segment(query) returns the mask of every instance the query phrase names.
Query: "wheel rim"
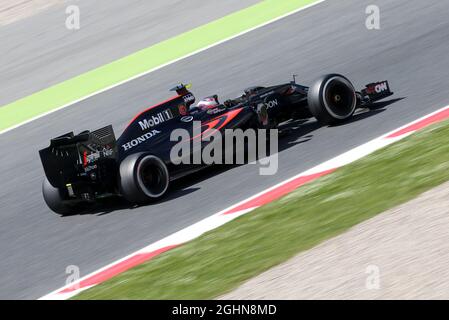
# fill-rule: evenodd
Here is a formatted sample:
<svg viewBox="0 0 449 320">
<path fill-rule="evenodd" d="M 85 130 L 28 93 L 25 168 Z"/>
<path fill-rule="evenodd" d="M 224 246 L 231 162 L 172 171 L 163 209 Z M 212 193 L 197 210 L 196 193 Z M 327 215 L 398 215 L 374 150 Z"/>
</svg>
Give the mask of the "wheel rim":
<svg viewBox="0 0 449 320">
<path fill-rule="evenodd" d="M 164 194 L 168 187 L 169 178 L 168 171 L 164 163 L 158 158 L 154 156 L 145 156 L 139 163 L 137 169 L 137 177 L 139 185 L 142 190 L 148 197 L 155 198 L 162 196 Z"/>
<path fill-rule="evenodd" d="M 333 117 L 337 119 L 344 119 L 351 115 L 355 111 L 356 103 L 356 95 L 352 85 L 349 81 L 343 78 L 339 77 L 333 77 L 327 81 L 323 90 L 323 98 L 325 107 L 329 114 Z"/>
</svg>

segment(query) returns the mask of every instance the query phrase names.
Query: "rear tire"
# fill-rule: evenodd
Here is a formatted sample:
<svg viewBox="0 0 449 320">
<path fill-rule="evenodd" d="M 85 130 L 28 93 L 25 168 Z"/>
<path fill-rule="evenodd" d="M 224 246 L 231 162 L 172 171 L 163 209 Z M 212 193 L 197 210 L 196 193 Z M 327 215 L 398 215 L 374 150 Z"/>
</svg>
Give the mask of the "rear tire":
<svg viewBox="0 0 449 320">
<path fill-rule="evenodd" d="M 164 196 L 169 186 L 169 173 L 166 165 L 161 159 L 153 155 L 144 153 L 136 153 L 138 154 L 133 154 L 124 159 L 120 165 L 120 183 L 121 193 L 127 201 L 137 204 L 142 204 L 158 200 Z"/>
<path fill-rule="evenodd" d="M 313 116 L 323 125 L 329 125 L 342 122 L 350 118 L 354 114 L 357 104 L 357 99 L 356 92 L 351 82 L 344 76 L 337 74 L 329 74 L 320 78 L 309 88 L 308 97 L 308 103 L 309 109 Z"/>
<path fill-rule="evenodd" d="M 64 196 L 62 190 L 59 189 L 52 186 L 49 181 L 45 178 L 42 184 L 42 191 L 44 200 L 48 207 L 54 212 L 61 215 L 67 215 L 76 213 L 75 208 L 69 205 L 64 203 Z"/>
</svg>

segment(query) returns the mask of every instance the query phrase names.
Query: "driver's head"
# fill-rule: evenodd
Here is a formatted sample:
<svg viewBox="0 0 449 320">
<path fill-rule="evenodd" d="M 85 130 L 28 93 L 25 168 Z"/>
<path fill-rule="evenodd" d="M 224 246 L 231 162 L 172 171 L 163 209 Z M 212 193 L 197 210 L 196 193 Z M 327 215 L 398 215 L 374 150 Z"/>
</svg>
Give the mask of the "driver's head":
<svg viewBox="0 0 449 320">
<path fill-rule="evenodd" d="M 204 98 L 198 102 L 197 107 L 202 110 L 205 110 L 214 108 L 218 106 L 219 106 L 218 96 L 212 96 L 210 97 L 208 97 Z"/>
</svg>

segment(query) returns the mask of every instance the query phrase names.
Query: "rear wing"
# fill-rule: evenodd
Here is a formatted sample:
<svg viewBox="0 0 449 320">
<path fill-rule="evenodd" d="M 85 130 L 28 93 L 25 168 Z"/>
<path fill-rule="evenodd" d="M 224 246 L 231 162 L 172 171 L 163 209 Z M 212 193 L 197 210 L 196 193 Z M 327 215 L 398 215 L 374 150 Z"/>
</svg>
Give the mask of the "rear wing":
<svg viewBox="0 0 449 320">
<path fill-rule="evenodd" d="M 100 161 L 109 160 L 115 160 L 117 154 L 116 139 L 111 125 L 92 132 L 86 131 L 76 135 L 71 132 L 55 138 L 51 139 L 50 146 L 39 151 L 40 156 L 46 177 L 52 186 L 56 188 L 63 188 L 68 184 L 90 179 L 89 173 L 98 170 Z"/>
</svg>

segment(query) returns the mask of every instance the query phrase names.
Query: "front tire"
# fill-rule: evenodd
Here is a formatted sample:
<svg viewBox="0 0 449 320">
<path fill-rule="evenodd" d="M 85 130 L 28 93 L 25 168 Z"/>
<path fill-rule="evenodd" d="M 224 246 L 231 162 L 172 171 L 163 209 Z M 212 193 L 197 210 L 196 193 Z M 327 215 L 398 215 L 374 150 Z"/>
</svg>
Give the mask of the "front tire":
<svg viewBox="0 0 449 320">
<path fill-rule="evenodd" d="M 323 125 L 330 125 L 342 122 L 350 118 L 354 114 L 357 104 L 357 99 L 356 92 L 351 82 L 344 76 L 337 74 L 329 74 L 320 78 L 309 88 L 308 97 L 308 103 L 309 109 L 314 117 Z"/>
<path fill-rule="evenodd" d="M 166 165 L 161 159 L 153 155 L 144 153 L 136 153 L 138 154 L 133 154 L 124 159 L 120 165 L 120 183 L 121 193 L 127 201 L 137 204 L 143 204 L 161 199 L 165 194 L 169 186 L 169 173 Z"/>
<path fill-rule="evenodd" d="M 48 207 L 54 212 L 61 215 L 66 215 L 73 214 L 76 212 L 75 208 L 65 203 L 64 202 L 64 195 L 61 189 L 53 187 L 50 183 L 46 177 L 42 184 L 42 191 L 44 200 Z"/>
</svg>

